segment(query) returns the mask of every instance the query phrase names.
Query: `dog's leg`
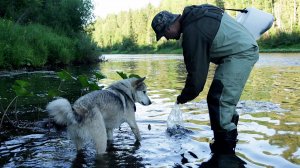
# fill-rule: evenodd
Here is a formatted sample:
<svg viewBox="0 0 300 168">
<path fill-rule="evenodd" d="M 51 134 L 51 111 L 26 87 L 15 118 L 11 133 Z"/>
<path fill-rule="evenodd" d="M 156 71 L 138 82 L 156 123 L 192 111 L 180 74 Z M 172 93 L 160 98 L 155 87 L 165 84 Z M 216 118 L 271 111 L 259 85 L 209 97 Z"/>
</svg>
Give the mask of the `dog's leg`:
<svg viewBox="0 0 300 168">
<path fill-rule="evenodd" d="M 107 135 L 107 137 L 108 141 L 107 139 L 108 145 L 111 145 L 113 141 L 113 129 L 106 129 Z"/>
<path fill-rule="evenodd" d="M 95 108 L 94 107 L 93 112 L 95 115 L 92 120 L 90 124 L 91 124 L 90 127 L 89 131 L 92 139 L 95 144 L 97 154 L 101 154 L 105 153 L 107 145 L 107 135 L 105 125 L 102 114 L 101 113 L 98 109 L 99 108 Z"/>
<path fill-rule="evenodd" d="M 72 126 L 68 126 L 68 133 L 71 139 L 74 143 L 76 147 L 77 151 L 79 151 L 83 148 L 84 142 L 82 138 L 80 136 L 80 131 L 81 133 L 80 129 L 82 128 L 80 128 L 75 125 L 70 125 Z"/>
<path fill-rule="evenodd" d="M 135 118 L 127 122 L 129 125 L 134 134 L 137 141 L 141 141 L 141 137 L 138 126 L 137 126 Z"/>
<path fill-rule="evenodd" d="M 75 143 L 77 151 L 80 151 L 83 147 L 84 142 L 83 144 L 83 139 L 78 136 L 73 138 L 73 142 Z"/>
<path fill-rule="evenodd" d="M 113 131 L 114 130 L 110 129 L 105 130 L 107 131 L 107 135 L 108 141 L 112 141 L 113 139 Z"/>
</svg>

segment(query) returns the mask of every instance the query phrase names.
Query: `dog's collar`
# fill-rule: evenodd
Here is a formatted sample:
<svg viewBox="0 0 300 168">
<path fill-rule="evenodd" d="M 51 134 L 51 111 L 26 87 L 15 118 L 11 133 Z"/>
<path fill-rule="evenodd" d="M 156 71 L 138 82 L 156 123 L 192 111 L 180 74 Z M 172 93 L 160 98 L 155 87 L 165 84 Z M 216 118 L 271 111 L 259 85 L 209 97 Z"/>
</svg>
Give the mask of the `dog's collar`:
<svg viewBox="0 0 300 168">
<path fill-rule="evenodd" d="M 115 90 L 117 91 L 125 97 L 129 99 L 132 103 L 134 108 L 134 112 L 136 112 L 136 107 L 135 103 L 133 99 L 134 98 L 132 94 L 132 98 L 125 92 L 124 91 L 113 86 L 111 86 L 110 89 Z"/>
</svg>

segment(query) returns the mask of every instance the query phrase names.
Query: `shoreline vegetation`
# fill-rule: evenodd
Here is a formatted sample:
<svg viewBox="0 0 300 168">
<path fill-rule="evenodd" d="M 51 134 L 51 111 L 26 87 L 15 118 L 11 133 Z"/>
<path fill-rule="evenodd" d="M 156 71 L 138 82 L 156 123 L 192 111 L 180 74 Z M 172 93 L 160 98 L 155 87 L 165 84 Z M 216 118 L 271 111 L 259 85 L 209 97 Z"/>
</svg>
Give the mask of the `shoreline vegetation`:
<svg viewBox="0 0 300 168">
<path fill-rule="evenodd" d="M 182 54 L 182 49 L 180 46 L 180 41 L 171 40 L 154 46 L 144 46 L 130 45 L 132 46 L 125 49 L 122 47 L 118 45 L 114 45 L 113 47 L 102 48 L 101 52 L 103 53 L 101 54 Z M 258 42 L 260 53 L 300 53 L 300 35 L 299 33 L 298 40 L 298 41 L 291 39 L 294 38 L 293 35 L 287 35 L 287 37 L 283 38 L 279 36 L 274 38 L 273 39 L 272 41 L 268 39 L 267 40 L 263 38 L 260 40 Z M 271 44 L 270 46 L 270 43 L 275 42 L 276 44 L 276 40 L 280 40 L 281 38 L 284 44 L 277 45 Z"/>
<path fill-rule="evenodd" d="M 89 64 L 99 62 L 99 55 L 101 55 L 100 48 L 92 38 L 89 27 L 91 20 L 93 20 L 93 7 L 92 0 L 39 0 L 35 1 L 19 0 L 17 1 L 5 0 L 0 1 L 0 70 L 28 69 L 37 69 L 44 68 L 63 67 L 68 65 Z"/>
<path fill-rule="evenodd" d="M 182 49 L 177 49 L 167 48 L 163 48 L 165 49 L 153 50 L 138 49 L 134 51 L 128 51 L 110 50 L 104 50 L 103 49 L 102 54 L 182 54 Z M 300 53 L 300 48 L 291 48 L 288 47 L 286 48 L 268 49 L 264 48 L 260 48 L 260 53 Z M 300 54 L 299 55 L 300 57 Z"/>
<path fill-rule="evenodd" d="M 35 1 L 19 0 L 17 1 L 5 0 L 0 1 L 0 70 L 15 70 L 22 69 L 27 70 L 50 69 L 62 68 L 68 66 L 88 64 L 94 64 L 105 60 L 100 54 L 182 54 L 180 41 L 168 41 L 164 38 L 157 43 L 154 32 L 151 27 L 151 23 L 152 19 L 157 12 L 163 10 L 167 10 L 177 13 L 181 13 L 183 8 L 188 5 L 195 4 L 210 3 L 218 6 L 222 8 L 232 8 L 241 9 L 251 5 L 257 8 L 273 14 L 276 19 L 271 29 L 263 35 L 258 42 L 261 53 L 300 53 L 300 15 L 298 15 L 300 8 L 300 3 L 292 3 L 292 0 L 285 0 L 291 2 L 286 4 L 269 0 L 267 1 L 261 0 L 251 1 L 251 4 L 244 3 L 244 1 L 238 2 L 231 0 L 226 1 L 218 0 L 188 0 L 184 1 L 178 0 L 162 0 L 160 6 L 156 7 L 149 5 L 142 9 L 136 10 L 123 11 L 117 14 L 111 14 L 103 18 L 95 18 L 93 15 L 93 5 L 92 0 L 39 0 Z M 283 13 L 279 12 L 279 8 L 287 12 Z M 228 12 L 233 16 L 237 13 L 232 12 Z"/>
<path fill-rule="evenodd" d="M 256 8 L 272 14 L 275 19 L 271 28 L 261 37 L 259 41 L 260 52 L 300 52 L 300 3 L 294 0 L 275 1 L 269 0 L 244 1 L 228 0 L 176 0 L 162 0 L 159 6 L 157 7 L 150 5 L 142 9 L 125 11 L 115 14 L 108 15 L 106 18 L 99 18 L 95 21 L 93 34 L 93 38 L 102 49 L 102 53 L 171 53 L 182 53 L 180 45 L 180 42 L 168 41 L 164 38 L 157 42 L 155 36 L 155 34 L 151 27 L 151 23 L 154 16 L 160 11 L 166 10 L 177 14 L 181 14 L 185 6 L 203 4 L 209 3 L 225 9 L 243 9 L 252 6 Z M 225 11 L 233 17 L 237 16 L 240 12 L 230 11 Z"/>
</svg>

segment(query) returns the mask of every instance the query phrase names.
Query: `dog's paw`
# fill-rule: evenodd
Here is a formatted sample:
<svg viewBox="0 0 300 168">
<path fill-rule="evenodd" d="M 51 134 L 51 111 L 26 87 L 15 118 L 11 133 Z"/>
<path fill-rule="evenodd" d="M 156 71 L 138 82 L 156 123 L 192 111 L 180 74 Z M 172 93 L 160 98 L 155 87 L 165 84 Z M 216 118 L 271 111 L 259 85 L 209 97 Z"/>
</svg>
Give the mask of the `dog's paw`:
<svg viewBox="0 0 300 168">
<path fill-rule="evenodd" d="M 136 146 L 140 146 L 141 145 L 140 140 L 136 140 L 134 144 Z"/>
</svg>

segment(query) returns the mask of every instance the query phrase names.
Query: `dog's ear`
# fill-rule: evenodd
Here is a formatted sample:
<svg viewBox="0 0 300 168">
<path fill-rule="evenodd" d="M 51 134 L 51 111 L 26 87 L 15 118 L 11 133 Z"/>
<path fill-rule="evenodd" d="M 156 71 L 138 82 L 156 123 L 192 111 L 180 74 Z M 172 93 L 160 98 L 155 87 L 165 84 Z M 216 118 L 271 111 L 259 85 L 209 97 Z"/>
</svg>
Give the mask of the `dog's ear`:
<svg viewBox="0 0 300 168">
<path fill-rule="evenodd" d="M 143 83 L 143 81 L 147 78 L 145 77 L 141 78 L 139 78 L 135 81 L 133 82 L 133 86 L 137 87 Z"/>
</svg>

